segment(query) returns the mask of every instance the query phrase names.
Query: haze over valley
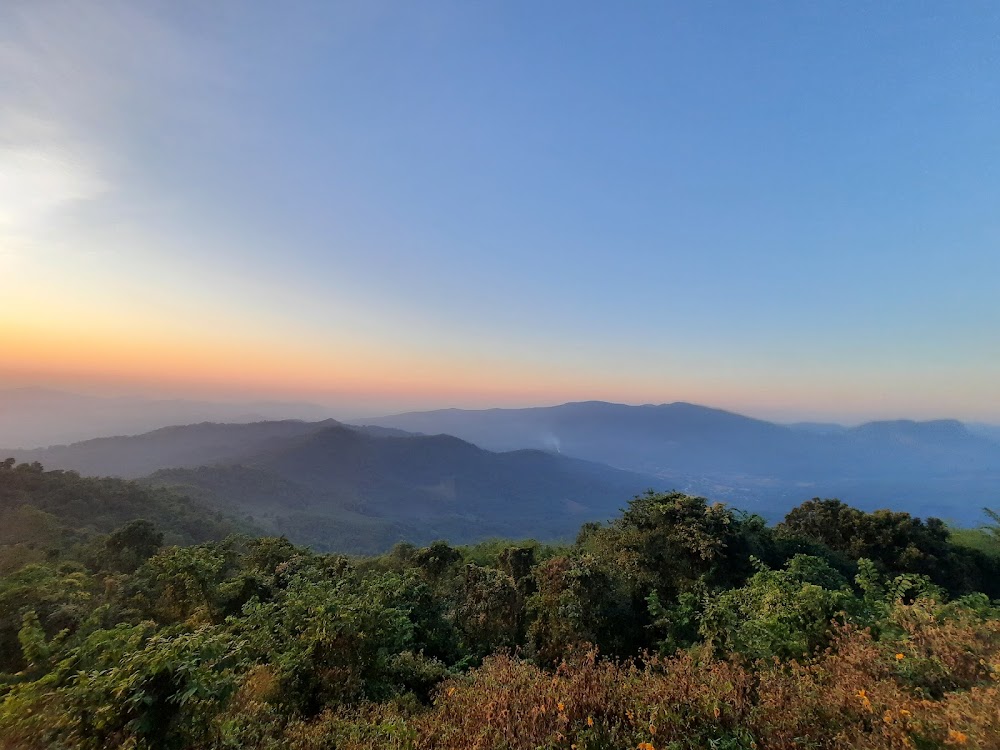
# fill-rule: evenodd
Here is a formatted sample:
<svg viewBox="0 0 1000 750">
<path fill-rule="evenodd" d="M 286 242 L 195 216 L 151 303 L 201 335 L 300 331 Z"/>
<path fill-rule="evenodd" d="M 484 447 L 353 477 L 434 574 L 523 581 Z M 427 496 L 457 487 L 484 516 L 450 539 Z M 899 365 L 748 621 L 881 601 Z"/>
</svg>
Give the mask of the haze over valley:
<svg viewBox="0 0 1000 750">
<path fill-rule="evenodd" d="M 705 497 L 775 521 L 810 497 L 836 497 L 864 509 L 892 507 L 969 526 L 984 521 L 982 508 L 1000 493 L 1000 446 L 987 426 L 967 426 L 957 420 L 871 422 L 851 427 L 827 423 L 778 424 L 712 408 L 685 403 L 633 406 L 603 402 L 579 402 L 525 409 L 439 410 L 359 419 L 359 424 L 301 419 L 269 420 L 244 412 L 243 423 L 211 421 L 30 449 L 8 448 L 0 451 L 20 461 L 97 476 L 123 477 L 173 489 L 215 509 L 316 548 L 367 553 L 382 551 L 399 541 L 423 543 L 439 538 L 468 542 L 492 536 L 568 539 L 582 523 L 612 518 L 630 497 L 649 490 L 676 490 Z M 33 419 L 30 399 L 20 401 L 21 419 L 67 431 L 82 407 L 105 407 L 105 422 L 91 427 L 99 433 L 115 420 L 165 420 L 168 412 L 212 416 L 255 407 L 298 414 L 322 411 L 320 406 L 269 404 L 247 405 L 97 400 L 33 391 L 37 419 Z"/>
</svg>

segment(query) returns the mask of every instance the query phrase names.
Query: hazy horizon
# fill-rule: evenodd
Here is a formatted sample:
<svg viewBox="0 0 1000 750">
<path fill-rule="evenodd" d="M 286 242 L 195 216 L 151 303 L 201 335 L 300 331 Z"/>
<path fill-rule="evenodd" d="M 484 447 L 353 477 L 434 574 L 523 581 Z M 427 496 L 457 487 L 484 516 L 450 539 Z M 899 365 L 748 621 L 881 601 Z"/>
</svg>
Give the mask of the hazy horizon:
<svg viewBox="0 0 1000 750">
<path fill-rule="evenodd" d="M 85 392 L 31 385 L 7 386 L 0 385 L 0 417 L 4 414 L 3 397 L 12 394 L 44 397 L 61 396 L 132 405 L 184 403 L 194 405 L 264 409 L 264 419 L 298 419 L 319 420 L 329 418 L 342 421 L 389 416 L 402 413 L 445 410 L 480 410 L 545 408 L 575 403 L 599 402 L 629 406 L 661 406 L 679 403 L 687 403 L 711 409 L 717 409 L 756 419 L 782 424 L 817 423 L 852 427 L 872 422 L 907 420 L 918 421 L 957 420 L 967 424 L 1000 427 L 1000 423 L 979 419 L 966 419 L 946 414 L 927 416 L 899 413 L 849 415 L 824 412 L 763 413 L 724 405 L 690 401 L 683 398 L 652 402 L 633 402 L 601 398 L 584 398 L 549 401 L 504 403 L 414 402 L 355 402 L 304 398 L 276 398 L 268 395 L 240 397 L 222 394 L 153 392 L 132 390 L 122 391 L 101 390 Z M 26 406 L 30 404 L 30 398 L 25 398 Z"/>
<path fill-rule="evenodd" d="M 101 395 L 319 402 L 349 418 L 417 409 L 534 406 L 593 399 L 635 404 L 688 401 L 782 422 L 950 418 L 1000 424 L 1000 236 L 998 148 L 1000 144 L 1000 8 L 987 4 L 634 4 L 297 3 L 15 2 L 0 7 L 0 387 L 34 386 Z"/>
</svg>

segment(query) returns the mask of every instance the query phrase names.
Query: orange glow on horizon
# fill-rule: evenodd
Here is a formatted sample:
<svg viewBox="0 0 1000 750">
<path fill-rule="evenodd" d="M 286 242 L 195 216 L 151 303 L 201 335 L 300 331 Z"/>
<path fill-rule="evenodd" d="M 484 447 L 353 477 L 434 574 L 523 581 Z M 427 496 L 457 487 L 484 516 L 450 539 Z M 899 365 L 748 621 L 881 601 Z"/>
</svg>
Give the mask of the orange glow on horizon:
<svg viewBox="0 0 1000 750">
<path fill-rule="evenodd" d="M 971 390 L 942 388 L 948 374 L 923 374 L 906 392 L 897 389 L 898 373 L 866 374 L 863 379 L 843 377 L 836 372 L 770 374 L 705 370 L 683 362 L 673 366 L 624 362 L 620 367 L 581 367 L 572 363 L 506 360 L 477 353 L 380 349 L 362 341 L 320 342 L 241 338 L 216 330 L 168 330 L 136 320 L 84 325 L 72 332 L 45 320 L 0 321 L 0 385 L 45 385 L 65 390 L 118 395 L 125 391 L 174 397 L 295 399 L 371 411 L 451 407 L 479 408 L 551 405 L 568 401 L 601 400 L 638 404 L 688 401 L 769 419 L 827 419 L 856 422 L 874 418 L 982 418 L 1000 410 L 996 404 L 981 398 L 975 406 L 992 410 L 985 413 L 970 409 Z M 933 407 L 922 399 L 923 391 L 938 394 Z"/>
<path fill-rule="evenodd" d="M 610 397 L 623 391 L 622 384 L 596 382 L 593 376 L 526 368 L 511 362 L 438 360 L 431 356 L 424 360 L 355 348 L 342 348 L 336 352 L 316 351 L 281 343 L 238 341 L 203 335 L 183 339 L 158 332 L 144 337 L 132 332 L 107 332 L 91 328 L 74 332 L 37 326 L 0 326 L 0 377 L 21 382 L 59 382 L 92 389 L 110 384 L 185 392 L 204 391 L 234 394 L 308 394 L 312 397 L 346 397 L 356 393 L 371 398 L 411 399 L 439 403 L 494 402 L 498 404 L 535 403 L 595 398 L 595 390 Z"/>
</svg>

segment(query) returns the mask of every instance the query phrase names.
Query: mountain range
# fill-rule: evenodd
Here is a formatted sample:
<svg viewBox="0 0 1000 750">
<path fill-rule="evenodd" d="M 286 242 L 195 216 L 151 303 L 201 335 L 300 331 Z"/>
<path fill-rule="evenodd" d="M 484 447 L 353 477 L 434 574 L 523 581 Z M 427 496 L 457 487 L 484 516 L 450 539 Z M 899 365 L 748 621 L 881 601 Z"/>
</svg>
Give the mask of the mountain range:
<svg viewBox="0 0 1000 750">
<path fill-rule="evenodd" d="M 5 456 L 89 475 L 126 477 L 153 485 L 177 488 L 214 508 L 321 549 L 363 552 L 377 551 L 403 539 L 422 543 L 439 537 L 463 542 L 494 535 L 564 539 L 584 522 L 612 517 L 633 495 L 647 489 L 683 491 L 726 502 L 776 521 L 794 506 L 811 497 L 836 497 L 866 510 L 889 506 L 970 525 L 982 520 L 982 508 L 1000 505 L 1000 445 L 987 425 L 967 426 L 954 420 L 872 422 L 855 427 L 824 423 L 782 425 L 689 403 L 633 406 L 596 401 L 528 409 L 442 410 L 370 418 L 352 426 L 332 419 L 260 421 L 242 424 L 212 422 L 166 427 L 136 435 L 97 438 L 64 445 L 0 451 Z"/>
<path fill-rule="evenodd" d="M 871 422 L 854 427 L 817 423 L 782 425 L 689 403 L 636 406 L 598 402 L 581 402 L 543 408 L 471 410 L 451 409 L 410 413 L 360 420 L 362 424 L 426 433 L 449 433 L 491 450 L 531 447 L 545 449 L 657 477 L 671 486 L 731 502 L 772 518 L 812 495 L 842 498 L 865 508 L 896 506 L 970 523 L 980 518 L 983 505 L 996 505 L 1000 487 L 1000 444 L 984 426 L 969 427 L 955 420 Z"/>
<path fill-rule="evenodd" d="M 552 450 L 625 468 L 668 475 L 708 472 L 723 475 L 835 476 L 865 476 L 903 473 L 933 474 L 1000 469 L 1000 445 L 986 434 L 974 432 L 956 420 L 915 421 L 907 420 L 869 422 L 853 428 L 817 423 L 781 425 L 717 409 L 685 403 L 637 406 L 599 402 L 580 402 L 551 407 L 520 409 L 463 410 L 455 409 L 408 413 L 359 421 L 364 425 L 390 427 L 425 434 L 448 433 L 493 450 L 529 447 Z"/>
<path fill-rule="evenodd" d="M 137 436 L 102 438 L 43 449 L 0 451 L 22 462 L 37 461 L 47 468 L 73 470 L 84 474 L 140 478 L 144 483 L 173 488 L 227 514 L 245 517 L 266 529 L 321 549 L 366 553 L 384 550 L 396 541 L 427 542 L 442 537 L 459 543 L 491 536 L 568 538 L 586 521 L 606 519 L 616 514 L 632 496 L 657 484 L 656 478 L 539 450 L 488 451 L 452 436 L 417 436 L 382 427 L 354 427 L 329 420 L 311 423 L 287 420 L 252 424 L 202 424 L 164 428 Z"/>
</svg>

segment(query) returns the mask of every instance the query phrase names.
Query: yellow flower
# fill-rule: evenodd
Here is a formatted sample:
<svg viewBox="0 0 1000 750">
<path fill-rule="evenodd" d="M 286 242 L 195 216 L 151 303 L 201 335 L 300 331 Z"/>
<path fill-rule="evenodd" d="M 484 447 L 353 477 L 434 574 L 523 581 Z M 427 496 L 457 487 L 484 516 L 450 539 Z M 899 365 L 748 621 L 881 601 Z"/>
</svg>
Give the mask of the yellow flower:
<svg viewBox="0 0 1000 750">
<path fill-rule="evenodd" d="M 902 653 L 898 653 L 894 656 L 896 660 L 899 661 L 903 660 L 906 656 Z"/>
<path fill-rule="evenodd" d="M 953 729 L 949 729 L 946 741 L 947 744 L 953 744 L 962 745 L 966 743 L 969 737 L 964 733 Z"/>
<path fill-rule="evenodd" d="M 900 709 L 899 712 L 900 716 L 907 717 L 911 715 L 911 714 L 912 713 L 905 709 Z"/>
<path fill-rule="evenodd" d="M 650 743 L 646 742 L 642 742 L 637 746 L 638 750 L 655 750 L 655 747 Z"/>
<path fill-rule="evenodd" d="M 588 727 L 593 727 L 594 723 L 593 717 L 589 716 L 587 718 L 587 723 Z"/>
<path fill-rule="evenodd" d="M 565 710 L 565 706 L 563 702 L 559 702 L 557 705 L 558 711 L 562 712 Z"/>
</svg>

